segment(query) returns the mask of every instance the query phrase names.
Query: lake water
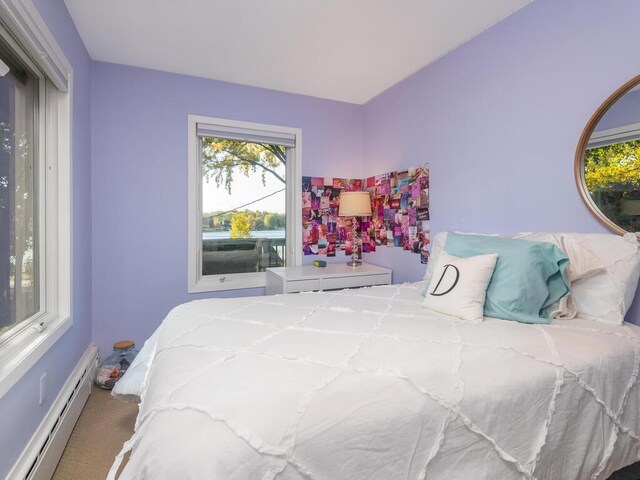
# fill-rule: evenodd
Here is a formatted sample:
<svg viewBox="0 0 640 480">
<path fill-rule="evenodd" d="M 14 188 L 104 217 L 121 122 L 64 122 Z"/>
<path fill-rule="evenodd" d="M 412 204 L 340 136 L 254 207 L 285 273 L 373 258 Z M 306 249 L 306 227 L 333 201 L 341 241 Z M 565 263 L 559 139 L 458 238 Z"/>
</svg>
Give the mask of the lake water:
<svg viewBox="0 0 640 480">
<path fill-rule="evenodd" d="M 269 238 L 278 239 L 285 238 L 285 230 L 264 230 L 260 231 L 250 231 L 252 238 Z M 230 238 L 228 231 L 217 231 L 213 232 L 202 232 L 203 239 L 223 239 Z"/>
</svg>

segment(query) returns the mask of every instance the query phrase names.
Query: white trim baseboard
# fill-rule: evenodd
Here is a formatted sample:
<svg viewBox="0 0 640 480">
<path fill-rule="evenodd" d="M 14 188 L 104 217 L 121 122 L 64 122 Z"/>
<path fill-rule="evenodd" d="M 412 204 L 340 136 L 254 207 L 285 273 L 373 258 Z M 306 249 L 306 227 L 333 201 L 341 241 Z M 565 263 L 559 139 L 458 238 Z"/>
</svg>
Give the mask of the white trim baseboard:
<svg viewBox="0 0 640 480">
<path fill-rule="evenodd" d="M 5 480 L 47 480 L 51 479 L 73 429 L 91 391 L 92 382 L 98 359 L 98 348 L 94 345 L 90 345 L 85 352 L 64 385 L 61 391 L 9 474 Z"/>
</svg>

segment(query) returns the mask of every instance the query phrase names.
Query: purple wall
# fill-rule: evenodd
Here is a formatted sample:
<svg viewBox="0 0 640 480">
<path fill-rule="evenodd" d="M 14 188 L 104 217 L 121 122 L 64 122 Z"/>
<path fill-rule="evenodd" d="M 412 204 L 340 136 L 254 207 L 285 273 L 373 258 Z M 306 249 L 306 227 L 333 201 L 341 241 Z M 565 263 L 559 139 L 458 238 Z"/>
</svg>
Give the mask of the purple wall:
<svg viewBox="0 0 640 480">
<path fill-rule="evenodd" d="M 635 91 L 626 94 L 615 103 L 606 113 L 602 118 L 596 127 L 596 131 L 599 131 L 632 124 L 640 123 L 640 91 Z"/>
<path fill-rule="evenodd" d="M 206 296 L 187 294 L 187 114 L 193 114 L 296 127 L 303 129 L 303 174 L 318 176 L 342 175 L 360 178 L 362 173 L 362 110 L 360 106 L 192 77 L 104 63 L 93 63 L 92 83 L 93 291 L 93 338 L 103 353 L 109 351 L 113 342 L 122 338 L 131 338 L 140 344 L 148 337 L 174 305 Z M 263 289 L 228 291 L 217 296 L 262 295 Z"/>
<path fill-rule="evenodd" d="M 452 229 L 482 232 L 557 231 L 602 232 L 606 231 L 582 203 L 574 182 L 573 161 L 579 136 L 593 112 L 613 91 L 640 71 L 640 58 L 637 54 L 637 20 L 640 16 L 640 2 L 629 0 L 606 2 L 595 0 L 537 0 L 466 44 L 373 99 L 364 107 L 364 174 L 429 162 L 431 167 L 431 233 Z M 423 271 L 410 253 L 384 251 L 366 256 L 368 261 L 394 267 L 394 281 L 417 280 Z M 637 318 L 636 308 L 628 318 Z"/>
<path fill-rule="evenodd" d="M 323 176 L 364 176 L 426 162 L 431 164 L 432 232 L 448 229 L 509 232 L 535 230 L 605 231 L 584 207 L 576 191 L 573 175 L 573 157 L 578 138 L 589 116 L 614 89 L 637 73 L 640 62 L 634 54 L 633 19 L 639 17 L 640 5 L 630 0 L 617 1 L 615 9 L 596 0 L 555 2 L 539 0 L 376 98 L 363 107 L 185 76 L 101 63 L 94 64 L 92 101 L 93 269 L 93 337 L 104 352 L 114 340 L 128 336 L 141 343 L 174 305 L 202 296 L 186 294 L 187 256 L 186 116 L 190 113 L 303 127 L 304 149 L 303 174 Z M 365 254 L 365 260 L 394 268 L 395 282 L 419 279 L 424 272 L 416 255 L 396 249 L 384 249 L 376 254 Z M 227 292 L 219 295 L 262 294 L 262 289 Z M 593 59 L 598 58 L 598 68 L 593 69 Z"/>
<path fill-rule="evenodd" d="M 91 62 L 62 0 L 35 0 L 34 3 L 74 68 L 72 161 L 73 189 L 73 315 L 74 325 L 12 389 L 0 399 L 0 413 L 2 420 L 0 431 L 0 479 L 5 477 L 42 420 L 65 381 L 91 341 L 91 196 L 90 185 L 91 169 L 90 158 L 90 72 Z M 38 405 L 39 378 L 43 372 L 47 372 L 47 393 L 44 405 Z"/>
</svg>

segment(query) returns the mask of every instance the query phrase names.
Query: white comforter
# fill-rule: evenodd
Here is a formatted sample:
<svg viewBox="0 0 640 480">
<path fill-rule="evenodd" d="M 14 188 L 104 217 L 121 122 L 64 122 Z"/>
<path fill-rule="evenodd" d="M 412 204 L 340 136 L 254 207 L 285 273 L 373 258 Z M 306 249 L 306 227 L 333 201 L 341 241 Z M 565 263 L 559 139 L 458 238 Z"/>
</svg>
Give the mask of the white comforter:
<svg viewBox="0 0 640 480">
<path fill-rule="evenodd" d="M 578 319 L 541 327 L 491 319 L 475 324 L 431 313 L 420 306 L 422 283 L 346 291 L 198 301 L 175 307 L 161 326 L 143 392 L 136 432 L 122 451 L 134 450 L 119 479 L 125 480 L 370 479 L 598 479 L 640 459 L 640 388 L 637 380 L 640 358 L 640 328 L 633 325 L 614 326 Z M 121 452 L 108 478 L 113 479 L 122 456 Z"/>
</svg>

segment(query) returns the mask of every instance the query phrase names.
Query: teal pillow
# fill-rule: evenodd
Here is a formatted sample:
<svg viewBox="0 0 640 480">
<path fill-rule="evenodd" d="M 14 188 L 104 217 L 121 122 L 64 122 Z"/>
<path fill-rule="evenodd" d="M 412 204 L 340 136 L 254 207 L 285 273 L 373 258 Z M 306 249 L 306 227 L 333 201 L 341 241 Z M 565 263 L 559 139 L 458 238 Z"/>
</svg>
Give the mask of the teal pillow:
<svg viewBox="0 0 640 480">
<path fill-rule="evenodd" d="M 569 259 L 561 250 L 551 243 L 478 235 L 469 235 L 448 233 L 444 250 L 449 254 L 460 257 L 467 257 L 485 254 L 498 253 L 498 258 L 494 273 L 487 289 L 484 310 L 485 316 L 528 323 L 551 323 L 546 308 L 571 292 L 565 274 Z"/>
</svg>

